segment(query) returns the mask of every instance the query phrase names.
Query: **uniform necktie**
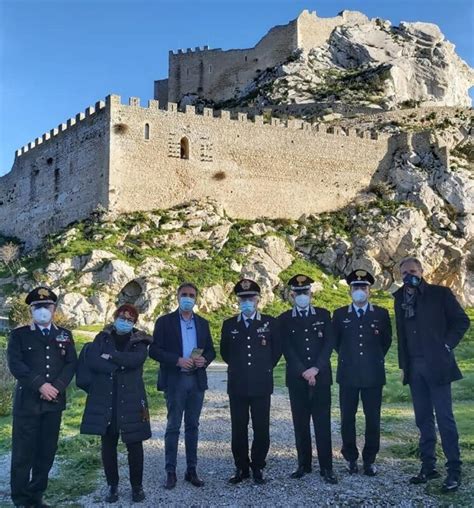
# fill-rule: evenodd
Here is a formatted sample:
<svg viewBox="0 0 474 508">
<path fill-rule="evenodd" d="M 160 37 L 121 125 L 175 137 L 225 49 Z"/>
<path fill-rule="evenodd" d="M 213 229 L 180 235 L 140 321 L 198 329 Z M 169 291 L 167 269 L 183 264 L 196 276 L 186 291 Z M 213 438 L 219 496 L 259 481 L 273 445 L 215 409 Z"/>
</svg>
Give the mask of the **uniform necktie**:
<svg viewBox="0 0 474 508">
<path fill-rule="evenodd" d="M 300 314 L 302 318 L 306 318 L 307 316 L 307 311 L 301 311 Z"/>
<path fill-rule="evenodd" d="M 362 318 L 364 314 L 364 310 L 361 308 L 360 307 L 357 311 L 358 313 L 358 317 L 361 318 Z"/>
<path fill-rule="evenodd" d="M 247 329 L 251 324 L 252 323 L 252 319 L 250 318 L 247 319 L 246 317 L 245 322 Z"/>
<path fill-rule="evenodd" d="M 43 336 L 48 337 L 49 337 L 50 330 L 47 328 L 43 328 L 42 331 Z"/>
</svg>

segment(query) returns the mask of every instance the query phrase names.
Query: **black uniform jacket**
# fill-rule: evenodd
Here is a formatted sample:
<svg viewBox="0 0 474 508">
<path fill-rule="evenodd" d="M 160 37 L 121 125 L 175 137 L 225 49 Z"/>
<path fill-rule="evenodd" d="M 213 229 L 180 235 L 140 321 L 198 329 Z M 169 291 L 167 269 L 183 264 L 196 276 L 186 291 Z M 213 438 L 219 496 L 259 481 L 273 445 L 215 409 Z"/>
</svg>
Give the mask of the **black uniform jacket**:
<svg viewBox="0 0 474 508">
<path fill-rule="evenodd" d="M 307 382 L 301 377 L 304 371 L 312 367 L 318 368 L 319 372 L 315 379 L 318 384 L 332 384 L 332 375 L 330 363 L 330 358 L 334 345 L 334 335 L 329 311 L 323 308 L 310 306 L 308 314 L 305 318 L 300 317 L 295 308 L 289 310 L 281 314 L 278 318 L 283 345 L 283 351 L 286 361 L 286 386 L 296 385 Z"/>
<path fill-rule="evenodd" d="M 13 413 L 21 415 L 36 415 L 50 411 L 61 411 L 65 409 L 66 403 L 66 389 L 74 375 L 77 361 L 77 357 L 72 334 L 70 330 L 51 324 L 50 335 L 45 337 L 38 326 L 32 324 L 12 330 L 9 339 L 7 352 L 9 369 L 17 381 L 14 398 Z M 55 401 L 46 401 L 40 398 L 39 387 L 48 382 L 60 391 Z"/>
<path fill-rule="evenodd" d="M 470 325 L 470 320 L 449 288 L 442 286 L 429 284 L 424 280 L 418 290 L 416 302 L 415 321 L 417 334 L 421 344 L 424 357 L 428 365 L 432 380 L 436 384 L 442 385 L 462 378 L 462 374 L 457 365 L 453 350 L 458 344 Z M 403 299 L 403 287 L 394 293 L 396 322 L 398 342 L 399 367 L 403 369 L 404 375 L 403 383 L 408 384 L 410 366 L 405 328 L 405 312 L 402 307 Z"/>
<path fill-rule="evenodd" d="M 156 321 L 153 337 L 153 343 L 150 347 L 149 352 L 149 356 L 160 363 L 160 367 L 158 375 L 157 386 L 158 390 L 165 390 L 175 383 L 180 373 L 181 368 L 177 366 L 178 359 L 183 356 L 183 351 L 179 309 L 173 312 L 162 316 Z M 202 356 L 206 359 L 207 365 L 197 369 L 196 375 L 199 389 L 204 391 L 208 388 L 207 379 L 206 367 L 214 360 L 216 355 L 212 339 L 208 321 L 202 317 L 194 313 L 194 317 L 197 337 L 197 347 L 203 350 Z"/>
<path fill-rule="evenodd" d="M 369 303 L 365 314 L 361 319 L 357 315 L 352 304 L 337 309 L 333 315 L 333 322 L 335 337 L 335 348 L 338 353 L 337 381 L 339 384 L 363 388 L 380 386 L 386 383 L 384 358 L 390 347 L 392 339 L 392 329 L 389 314 L 386 309 Z"/>
<path fill-rule="evenodd" d="M 251 325 L 247 328 L 241 314 L 225 320 L 222 326 L 220 348 L 222 358 L 228 365 L 228 379 L 227 388 L 228 394 L 247 397 L 256 397 L 270 395 L 273 391 L 273 370 L 282 355 L 281 342 L 278 329 L 277 322 L 273 317 L 257 312 Z"/>
</svg>

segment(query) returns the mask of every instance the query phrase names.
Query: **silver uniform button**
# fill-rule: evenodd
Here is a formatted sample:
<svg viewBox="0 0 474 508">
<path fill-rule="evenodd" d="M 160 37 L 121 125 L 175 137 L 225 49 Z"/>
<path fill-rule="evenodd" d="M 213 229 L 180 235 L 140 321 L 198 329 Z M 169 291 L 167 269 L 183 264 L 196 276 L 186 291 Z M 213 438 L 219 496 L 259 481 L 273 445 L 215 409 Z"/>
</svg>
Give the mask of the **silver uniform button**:
<svg viewBox="0 0 474 508">
<path fill-rule="evenodd" d="M 308 352 L 310 348 L 306 348 L 307 350 Z"/>
<path fill-rule="evenodd" d="M 363 328 L 363 325 L 360 325 L 360 328 Z"/>
<path fill-rule="evenodd" d="M 249 348 L 251 348 L 251 345 L 246 346 Z"/>
<path fill-rule="evenodd" d="M 307 338 L 304 340 L 309 341 L 309 339 Z"/>
<path fill-rule="evenodd" d="M 303 330 L 306 332 L 308 332 L 308 329 Z"/>
<path fill-rule="evenodd" d="M 50 346 L 46 346 L 46 349 L 49 350 L 50 348 Z"/>
<path fill-rule="evenodd" d="M 360 352 L 360 355 L 363 355 L 363 352 Z"/>
<path fill-rule="evenodd" d="M 47 373 L 46 376 L 48 379 L 50 377 L 49 373 Z"/>
<path fill-rule="evenodd" d="M 363 337 L 363 334 L 358 335 L 361 337 Z"/>
<path fill-rule="evenodd" d="M 251 364 L 251 362 L 248 362 L 249 367 Z"/>
<path fill-rule="evenodd" d="M 248 353 L 248 357 L 251 357 L 251 353 Z"/>
<path fill-rule="evenodd" d="M 51 367 L 48 365 L 46 365 L 46 368 L 49 369 Z"/>
<path fill-rule="evenodd" d="M 46 359 L 50 359 L 50 355 L 49 357 L 47 354 Z"/>
<path fill-rule="evenodd" d="M 307 357 L 308 360 L 312 359 L 310 358 L 312 357 Z"/>
</svg>

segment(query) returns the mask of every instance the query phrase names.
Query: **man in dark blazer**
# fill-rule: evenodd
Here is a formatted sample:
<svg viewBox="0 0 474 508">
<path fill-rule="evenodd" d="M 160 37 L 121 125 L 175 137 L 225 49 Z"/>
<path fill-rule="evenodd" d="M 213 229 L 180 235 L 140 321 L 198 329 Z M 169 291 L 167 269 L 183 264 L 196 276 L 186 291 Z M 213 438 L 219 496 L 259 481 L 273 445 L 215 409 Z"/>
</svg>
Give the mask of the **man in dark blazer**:
<svg viewBox="0 0 474 508">
<path fill-rule="evenodd" d="M 311 285 L 314 280 L 303 274 L 297 274 L 289 280 L 290 296 L 294 304 L 293 308 L 281 314 L 278 319 L 283 346 L 283 351 L 286 361 L 286 382 L 289 392 L 298 460 L 298 468 L 291 474 L 291 478 L 300 478 L 312 471 L 311 418 L 313 422 L 321 477 L 326 483 L 337 484 L 337 479 L 333 471 L 333 465 L 331 431 L 331 390 L 332 378 L 330 358 L 334 345 L 333 330 L 329 310 L 311 305 Z"/>
<path fill-rule="evenodd" d="M 27 295 L 26 302 L 30 307 L 33 320 L 31 324 L 14 329 L 10 335 L 7 352 L 9 369 L 17 381 L 14 398 L 13 413 L 11 476 L 11 496 L 15 506 L 48 507 L 41 498 L 47 487 L 49 473 L 54 461 L 59 435 L 62 413 L 66 406 L 66 389 L 74 376 L 77 360 L 72 332 L 53 323 L 57 299 L 57 295 L 47 287 L 38 287 Z"/>
<path fill-rule="evenodd" d="M 422 465 L 419 473 L 410 479 L 411 484 L 420 484 L 440 476 L 436 469 L 436 432 L 433 411 L 435 412 L 437 425 L 440 433 L 443 450 L 447 460 L 447 476 L 442 486 L 442 492 L 451 492 L 457 490 L 461 482 L 461 465 L 458 433 L 452 409 L 451 382 L 463 378 L 454 357 L 454 350 L 471 324 L 469 319 L 449 288 L 443 286 L 428 284 L 423 277 L 423 267 L 418 259 L 410 257 L 401 261 L 399 266 L 404 285 L 394 293 L 396 322 L 398 338 L 399 365 L 403 372 L 403 384 L 409 384 L 414 407 L 416 424 L 420 432 L 419 448 Z"/>
<path fill-rule="evenodd" d="M 281 345 L 275 320 L 271 316 L 260 314 L 257 308 L 261 289 L 257 283 L 249 279 L 241 279 L 233 289 L 239 300 L 240 314 L 224 321 L 221 334 L 220 350 L 223 359 L 228 365 L 228 379 L 227 388 L 230 404 L 232 432 L 232 451 L 236 468 L 235 474 L 229 479 L 229 483 L 236 484 L 249 477 L 251 468 L 255 484 L 261 484 L 265 482 L 262 471 L 266 464 L 265 460 L 269 449 L 270 439 L 269 432 L 270 402 L 273 391 L 273 370 L 281 356 Z M 249 412 L 252 419 L 253 437 L 250 461 L 248 450 L 248 434 Z"/>
<path fill-rule="evenodd" d="M 357 459 L 359 455 L 356 443 L 356 434 L 355 419 L 361 397 L 365 418 L 365 444 L 362 454 L 364 475 L 375 476 L 377 472 L 375 464 L 375 459 L 380 447 L 380 423 L 383 386 L 386 382 L 384 360 L 392 341 L 392 329 L 388 310 L 369 303 L 370 287 L 375 282 L 373 277 L 369 272 L 359 269 L 352 272 L 346 277 L 352 301 L 348 306 L 341 307 L 334 312 L 333 319 L 335 339 L 335 348 L 338 353 L 337 381 L 339 385 L 341 420 L 342 454 L 348 463 L 349 474 L 358 473 Z"/>
<path fill-rule="evenodd" d="M 160 362 L 157 386 L 159 390 L 164 390 L 168 412 L 165 439 L 165 469 L 167 474 L 165 488 L 170 489 L 174 488 L 177 482 L 176 471 L 177 452 L 179 436 L 183 415 L 185 420 L 185 442 L 187 469 L 184 479 L 198 488 L 205 483 L 197 476 L 197 453 L 199 420 L 204 398 L 204 392 L 208 388 L 206 368 L 216 357 L 208 321 L 193 312 L 198 292 L 197 288 L 193 283 L 185 282 L 179 286 L 177 293 L 179 306 L 176 311 L 162 316 L 156 321 L 153 337 L 153 342 L 149 349 L 149 356 Z"/>
</svg>

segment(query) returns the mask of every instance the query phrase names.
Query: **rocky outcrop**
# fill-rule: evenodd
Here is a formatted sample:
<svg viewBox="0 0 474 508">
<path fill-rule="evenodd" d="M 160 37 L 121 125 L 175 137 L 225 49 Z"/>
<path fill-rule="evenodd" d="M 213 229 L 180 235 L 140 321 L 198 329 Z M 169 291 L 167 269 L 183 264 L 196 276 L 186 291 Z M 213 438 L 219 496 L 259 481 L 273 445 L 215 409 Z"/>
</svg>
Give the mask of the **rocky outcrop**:
<svg viewBox="0 0 474 508">
<path fill-rule="evenodd" d="M 286 63 L 264 71 L 234 99 L 232 106 L 261 106 L 326 102 L 329 109 L 333 103 L 354 104 L 391 109 L 407 103 L 414 103 L 424 106 L 470 106 L 469 88 L 474 85 L 474 71 L 456 54 L 454 45 L 447 41 L 437 25 L 419 22 L 403 22 L 398 26 L 392 26 L 390 22 L 378 18 L 370 19 L 362 17 L 338 26 L 334 29 L 327 43 L 305 51 L 299 50 Z"/>
</svg>

